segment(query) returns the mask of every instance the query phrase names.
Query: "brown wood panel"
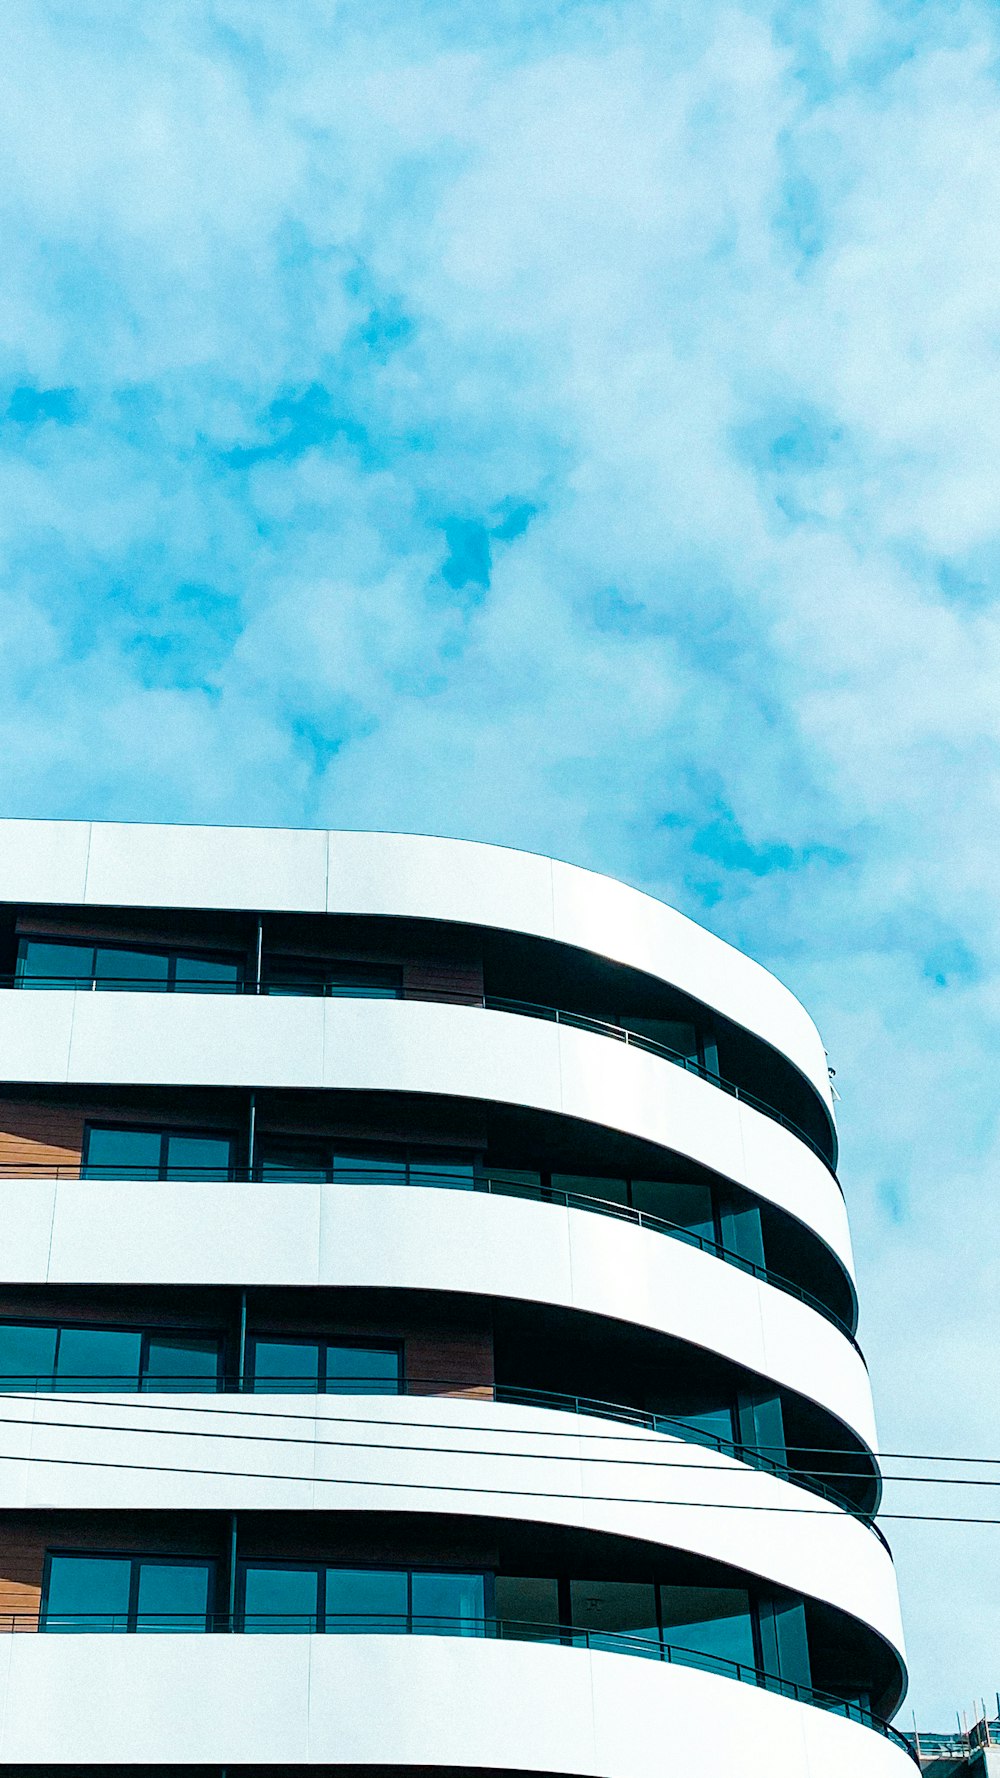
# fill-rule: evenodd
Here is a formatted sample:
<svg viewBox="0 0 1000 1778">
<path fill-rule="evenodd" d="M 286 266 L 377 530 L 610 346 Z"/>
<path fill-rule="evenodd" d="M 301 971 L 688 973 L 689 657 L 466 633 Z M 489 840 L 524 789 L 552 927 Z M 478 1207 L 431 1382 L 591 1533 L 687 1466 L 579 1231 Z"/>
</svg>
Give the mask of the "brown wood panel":
<svg viewBox="0 0 1000 1778">
<path fill-rule="evenodd" d="M 480 961 L 463 962 L 440 959 L 406 962 L 403 973 L 404 998 L 431 998 L 470 1004 L 481 1002 L 484 991 L 483 967 Z"/>
<path fill-rule="evenodd" d="M 78 1170 L 82 1152 L 84 1117 L 83 1107 L 63 1104 L 48 1104 L 42 1101 L 13 1101 L 0 1105 L 0 1173 L 10 1175 L 22 1167 L 29 1173 L 64 1171 L 71 1174 Z"/>
</svg>

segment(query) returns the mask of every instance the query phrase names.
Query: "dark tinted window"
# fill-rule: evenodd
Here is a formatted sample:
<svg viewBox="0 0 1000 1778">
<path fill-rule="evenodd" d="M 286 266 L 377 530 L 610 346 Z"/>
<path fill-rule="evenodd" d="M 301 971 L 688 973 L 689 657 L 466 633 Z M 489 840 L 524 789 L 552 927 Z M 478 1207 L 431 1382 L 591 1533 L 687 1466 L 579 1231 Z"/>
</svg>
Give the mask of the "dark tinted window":
<svg viewBox="0 0 1000 1778">
<path fill-rule="evenodd" d="M 100 1127 L 91 1126 L 87 1131 L 84 1158 L 81 1171 L 84 1176 L 102 1178 L 155 1179 L 161 1175 L 162 1134 L 157 1131 Z"/>
<path fill-rule="evenodd" d="M 55 987 L 66 988 L 89 987 L 93 973 L 94 948 L 92 944 L 78 945 L 38 940 L 20 939 L 16 970 L 16 979 L 20 986 L 38 988 Z"/>
<path fill-rule="evenodd" d="M 168 1178 L 198 1180 L 228 1179 L 232 1176 L 234 1143 L 231 1137 L 190 1133 L 95 1126 L 89 1126 L 86 1131 L 84 1159 L 81 1171 L 84 1177 L 131 1179 Z"/>
<path fill-rule="evenodd" d="M 36 1327 L 27 1325 L 7 1324 L 0 1326 L 0 1387 L 6 1390 L 22 1387 L 31 1388 L 38 1384 L 44 1386 L 54 1380 L 56 1363 L 57 1329 L 53 1327 Z"/>
</svg>

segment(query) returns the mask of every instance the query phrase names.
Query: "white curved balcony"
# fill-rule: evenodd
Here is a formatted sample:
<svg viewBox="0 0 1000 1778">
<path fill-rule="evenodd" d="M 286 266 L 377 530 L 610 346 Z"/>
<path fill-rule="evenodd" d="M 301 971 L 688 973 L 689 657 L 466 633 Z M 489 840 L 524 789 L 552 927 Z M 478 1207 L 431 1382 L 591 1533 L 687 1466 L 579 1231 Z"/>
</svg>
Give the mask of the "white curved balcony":
<svg viewBox="0 0 1000 1778">
<path fill-rule="evenodd" d="M 583 1778 L 643 1778 L 660 1769 L 769 1778 L 774 1772 L 807 1773 L 813 1778 L 913 1778 L 914 1765 L 904 1746 L 862 1724 L 728 1676 L 618 1653 L 516 1641 L 440 1636 L 178 1636 L 6 1636 L 0 1649 L 0 1764 L 269 1765 L 455 1767 L 579 1774 Z"/>
<path fill-rule="evenodd" d="M 124 1085 L 229 1086 L 390 1091 L 485 1100 L 557 1113 L 638 1137 L 696 1160 L 794 1216 L 817 1234 L 853 1276 L 847 1214 L 840 1189 L 824 1163 L 796 1135 L 770 1117 L 669 1061 L 592 1032 L 485 1008 L 395 1000 L 335 1000 L 142 994 L 102 994 L 55 990 L 40 995 L 7 989 L 0 992 L 0 1054 L 3 1077 L 12 1082 Z"/>
<path fill-rule="evenodd" d="M 446 920 L 503 928 L 575 946 L 658 977 L 723 1013 L 789 1058 L 830 1106 L 830 1087 L 822 1041 L 802 1005 L 768 971 L 675 910 L 611 878 L 543 857 L 480 843 L 411 835 L 6 820 L 0 823 L 0 900 L 145 907 L 224 908 L 367 914 Z"/>
<path fill-rule="evenodd" d="M 6 1275 L 7 1283 L 313 1285 L 453 1291 L 535 1302 L 611 1317 L 703 1346 L 812 1400 L 836 1415 L 870 1447 L 876 1440 L 870 1385 L 862 1356 L 836 1327 L 798 1299 L 678 1240 L 586 1211 L 480 1193 L 429 1188 L 304 1183 L 143 1181 L 38 1178 L 0 1180 Z"/>
<path fill-rule="evenodd" d="M 0 1509 L 34 1509 L 412 1512 L 514 1518 L 611 1534 L 683 1550 L 743 1569 L 781 1588 L 822 1600 L 864 1622 L 894 1648 L 902 1666 L 902 1632 L 891 1556 L 870 1527 L 822 1498 L 724 1454 L 669 1437 L 547 1409 L 453 1398 L 319 1397 L 121 1395 L 6 1396 L 0 1404 Z"/>
</svg>

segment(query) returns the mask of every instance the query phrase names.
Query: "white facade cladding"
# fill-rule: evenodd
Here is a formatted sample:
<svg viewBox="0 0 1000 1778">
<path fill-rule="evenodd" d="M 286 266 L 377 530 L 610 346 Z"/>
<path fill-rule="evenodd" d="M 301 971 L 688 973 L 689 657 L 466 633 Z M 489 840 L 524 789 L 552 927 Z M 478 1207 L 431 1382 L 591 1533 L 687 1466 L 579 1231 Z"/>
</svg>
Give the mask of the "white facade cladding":
<svg viewBox="0 0 1000 1778">
<path fill-rule="evenodd" d="M 892 1556 L 874 1523 L 880 1484 L 824 1050 L 807 1014 L 771 975 L 670 908 L 594 873 L 501 848 L 413 836 L 9 821 L 0 834 L 0 1769 L 239 1772 L 328 1768 L 645 1778 L 650 1771 L 904 1778 L 912 1756 L 888 1724 L 906 1685 Z"/>
</svg>

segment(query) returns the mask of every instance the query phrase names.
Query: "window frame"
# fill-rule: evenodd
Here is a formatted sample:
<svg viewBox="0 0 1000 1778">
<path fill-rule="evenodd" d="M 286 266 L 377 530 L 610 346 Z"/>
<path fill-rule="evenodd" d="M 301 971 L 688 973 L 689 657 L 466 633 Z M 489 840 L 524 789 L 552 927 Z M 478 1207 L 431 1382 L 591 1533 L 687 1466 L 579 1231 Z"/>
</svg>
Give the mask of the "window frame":
<svg viewBox="0 0 1000 1778">
<path fill-rule="evenodd" d="M 267 1393 L 266 1388 L 258 1388 L 256 1364 L 257 1345 L 261 1341 L 314 1347 L 317 1351 L 317 1395 L 364 1394 L 363 1390 L 332 1390 L 328 1388 L 327 1353 L 331 1346 L 364 1351 L 387 1351 L 396 1354 L 398 1367 L 395 1392 L 387 1389 L 376 1392 L 388 1396 L 405 1394 L 406 1374 L 405 1361 L 406 1339 L 350 1337 L 337 1338 L 322 1334 L 291 1333 L 286 1336 L 279 1330 L 250 1331 L 246 1335 L 246 1388 L 248 1393 Z"/>
<path fill-rule="evenodd" d="M 217 1346 L 216 1391 L 222 1394 L 226 1371 L 227 1330 L 220 1327 L 203 1329 L 168 1325 L 150 1327 L 145 1324 L 135 1327 L 124 1324 L 98 1322 L 50 1321 L 34 1317 L 18 1317 L 2 1316 L 0 1320 L 0 1334 L 7 1327 L 31 1327 L 54 1332 L 56 1336 L 53 1368 L 50 1374 L 53 1393 L 60 1393 L 59 1358 L 62 1334 L 66 1332 L 137 1333 L 140 1338 L 139 1368 L 134 1393 L 157 1393 L 155 1389 L 147 1388 L 148 1347 L 151 1339 L 168 1336 L 216 1341 Z"/>
<path fill-rule="evenodd" d="M 152 1180 L 145 1182 L 184 1181 L 185 1174 L 172 1174 L 169 1168 L 169 1141 L 175 1136 L 228 1142 L 229 1148 L 229 1160 L 224 1182 L 233 1182 L 237 1177 L 240 1135 L 232 1129 L 207 1128 L 191 1126 L 169 1126 L 93 1122 L 86 1120 L 84 1126 L 79 1178 L 127 1179 L 129 1175 L 124 1171 L 117 1173 L 89 1173 L 91 1136 L 95 1131 L 158 1136 L 160 1140 L 158 1169 Z M 205 1169 L 204 1173 L 215 1173 L 217 1169 Z"/>
<path fill-rule="evenodd" d="M 359 1561 L 348 1564 L 343 1561 L 240 1557 L 237 1566 L 234 1626 L 239 1632 L 244 1630 L 246 1619 L 246 1580 L 249 1569 L 272 1569 L 316 1573 L 318 1577 L 317 1591 L 316 1634 L 329 1634 L 327 1624 L 327 1577 L 330 1572 L 369 1572 L 373 1574 L 406 1575 L 407 1606 L 400 1629 L 386 1632 L 413 1634 L 414 1616 L 418 1621 L 427 1614 L 413 1612 L 413 1575 L 418 1574 L 454 1574 L 459 1577 L 481 1579 L 483 1583 L 483 1618 L 468 1621 L 485 1625 L 494 1617 L 494 1583 L 496 1576 L 492 1570 L 475 1568 L 449 1570 L 441 1566 L 427 1563 L 390 1565 Z"/>
<path fill-rule="evenodd" d="M 19 987 L 36 979 L 51 987 L 58 984 L 58 978 L 44 977 L 33 978 L 25 973 L 26 947 L 33 943 L 80 949 L 90 948 L 91 956 L 89 979 L 91 987 L 100 990 L 101 978 L 97 975 L 96 958 L 98 951 L 132 953 L 165 959 L 167 967 L 166 978 L 161 986 L 145 983 L 138 977 L 134 992 L 241 993 L 247 979 L 247 958 L 242 952 L 205 950 L 183 946 L 167 947 L 162 945 L 113 941 L 63 938 L 56 935 L 23 933 L 17 935 L 18 942 L 13 982 Z M 176 967 L 179 960 L 227 963 L 235 967 L 237 974 L 233 984 L 214 983 L 204 986 L 176 985 Z M 117 984 L 132 978 L 105 977 Z"/>
<path fill-rule="evenodd" d="M 54 1547 L 45 1549 L 38 1621 L 39 1633 L 48 1629 L 49 1601 L 52 1565 L 53 1559 L 87 1559 L 125 1562 L 130 1565 L 128 1601 L 125 1630 L 110 1632 L 116 1634 L 141 1634 L 137 1627 L 139 1579 L 142 1565 L 186 1567 L 205 1566 L 208 1574 L 204 1631 L 186 1631 L 193 1634 L 212 1633 L 218 1613 L 220 1561 L 218 1557 L 151 1552 L 129 1552 L 118 1549 L 86 1549 Z M 109 1614 L 88 1614 L 98 1617 Z M 175 1614 L 189 1616 L 195 1614 Z"/>
</svg>

